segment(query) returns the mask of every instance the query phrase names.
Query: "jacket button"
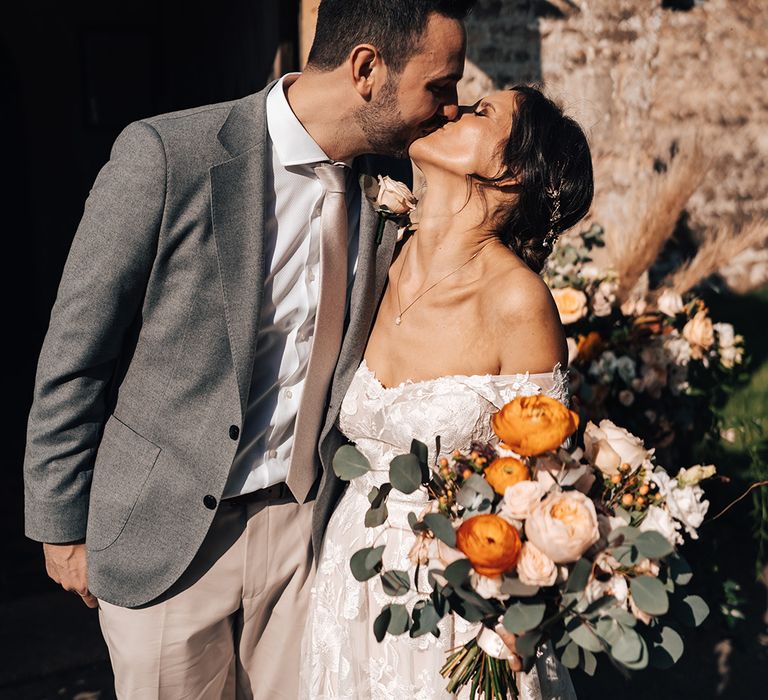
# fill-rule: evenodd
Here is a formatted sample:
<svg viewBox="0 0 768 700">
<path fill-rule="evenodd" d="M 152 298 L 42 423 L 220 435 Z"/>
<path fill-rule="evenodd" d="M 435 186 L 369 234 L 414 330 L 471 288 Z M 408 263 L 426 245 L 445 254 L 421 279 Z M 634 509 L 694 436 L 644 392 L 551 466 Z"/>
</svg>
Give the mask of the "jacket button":
<svg viewBox="0 0 768 700">
<path fill-rule="evenodd" d="M 204 496 L 203 501 L 204 506 L 209 509 L 212 510 L 216 509 L 217 505 L 217 499 L 209 494 Z"/>
<path fill-rule="evenodd" d="M 233 440 L 237 440 L 239 436 L 240 432 L 240 431 L 239 427 L 235 425 L 231 425 L 229 428 L 229 437 Z"/>
</svg>

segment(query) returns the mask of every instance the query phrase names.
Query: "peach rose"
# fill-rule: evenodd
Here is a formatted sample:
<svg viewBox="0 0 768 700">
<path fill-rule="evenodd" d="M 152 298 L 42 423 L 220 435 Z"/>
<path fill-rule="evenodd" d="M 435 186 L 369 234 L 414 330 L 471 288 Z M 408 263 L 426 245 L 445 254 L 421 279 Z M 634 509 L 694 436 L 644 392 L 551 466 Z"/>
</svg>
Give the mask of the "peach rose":
<svg viewBox="0 0 768 700">
<path fill-rule="evenodd" d="M 646 450 L 642 440 L 607 419 L 603 419 L 598 426 L 589 421 L 584 434 L 585 454 L 588 460 L 600 469 L 602 473 L 608 476 L 612 476 L 619 473 L 619 466 L 623 463 L 629 464 L 631 471 L 637 470 L 645 460 L 651 456 L 652 451 Z"/>
<path fill-rule="evenodd" d="M 529 541 L 533 543 L 541 552 L 558 564 L 572 562 L 578 560 L 586 550 L 599 540 L 599 529 L 594 503 L 579 491 L 553 492 L 533 509 L 525 524 L 525 532 Z"/>
<path fill-rule="evenodd" d="M 588 311 L 588 300 L 585 293 L 570 287 L 550 290 L 556 304 L 560 317 L 562 323 L 565 325 L 573 323 L 584 317 Z"/>
<path fill-rule="evenodd" d="M 507 488 L 512 486 L 522 481 L 529 480 L 530 476 L 529 469 L 523 462 L 513 457 L 500 457 L 491 462 L 484 472 L 484 476 L 495 492 L 500 495 L 504 495 Z"/>
<path fill-rule="evenodd" d="M 517 574 L 521 582 L 527 585 L 536 586 L 549 586 L 554 584 L 557 577 L 557 567 L 554 561 L 542 552 L 531 542 L 528 541 L 523 544 L 517 566 Z"/>
<path fill-rule="evenodd" d="M 706 351 L 711 348 L 714 342 L 714 333 L 713 324 L 707 313 L 705 308 L 696 313 L 694 317 L 687 322 L 682 331 L 684 337 L 688 342 L 691 348 L 691 357 L 698 360 L 704 357 Z"/>
<path fill-rule="evenodd" d="M 488 577 L 495 577 L 513 568 L 517 561 L 521 547 L 520 537 L 516 529 L 498 515 L 486 514 L 472 517 L 464 521 L 456 532 L 457 548 L 465 554 L 478 574 Z"/>
<path fill-rule="evenodd" d="M 369 176 L 364 177 L 363 186 L 366 198 L 371 202 L 375 209 L 398 215 L 406 214 L 416 208 L 417 200 L 406 185 L 387 176 L 379 175 L 377 181 Z"/>
<path fill-rule="evenodd" d="M 493 430 L 509 449 L 522 456 L 538 455 L 558 447 L 578 428 L 578 415 L 553 398 L 542 395 L 515 398 L 492 417 Z"/>
</svg>

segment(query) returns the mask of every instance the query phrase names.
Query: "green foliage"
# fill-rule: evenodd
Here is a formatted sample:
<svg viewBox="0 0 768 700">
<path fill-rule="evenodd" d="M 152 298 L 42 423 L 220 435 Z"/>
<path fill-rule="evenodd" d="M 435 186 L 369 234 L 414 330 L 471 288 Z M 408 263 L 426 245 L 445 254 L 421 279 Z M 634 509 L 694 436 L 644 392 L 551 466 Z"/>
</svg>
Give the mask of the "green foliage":
<svg viewBox="0 0 768 700">
<path fill-rule="evenodd" d="M 412 454 L 397 455 L 390 463 L 390 481 L 393 487 L 405 494 L 410 494 L 417 490 L 421 484 L 422 478 L 421 466 L 418 457 Z"/>
<path fill-rule="evenodd" d="M 350 560 L 350 567 L 355 579 L 361 582 L 365 581 L 378 574 L 381 569 L 382 563 L 382 557 L 385 546 L 383 545 L 376 547 L 367 547 L 359 550 L 353 554 Z"/>
<path fill-rule="evenodd" d="M 371 466 L 367 459 L 357 448 L 352 445 L 343 445 L 335 453 L 332 464 L 335 473 L 340 479 L 348 481 L 363 475 L 371 470 Z"/>
</svg>

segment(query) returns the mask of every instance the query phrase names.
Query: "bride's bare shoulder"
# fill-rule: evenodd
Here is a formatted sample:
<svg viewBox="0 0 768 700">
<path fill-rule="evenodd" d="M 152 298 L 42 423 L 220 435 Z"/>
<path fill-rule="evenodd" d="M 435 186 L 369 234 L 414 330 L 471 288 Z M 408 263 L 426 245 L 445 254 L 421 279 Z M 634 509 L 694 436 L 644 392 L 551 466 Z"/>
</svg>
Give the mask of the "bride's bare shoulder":
<svg viewBox="0 0 768 700">
<path fill-rule="evenodd" d="M 485 290 L 486 308 L 492 315 L 499 355 L 503 373 L 513 373 L 517 371 L 546 372 L 559 362 L 563 365 L 567 360 L 567 350 L 564 332 L 554 300 L 549 289 L 541 277 L 518 259 L 500 260 L 498 268 L 489 278 Z M 535 357 L 535 367 L 530 364 Z"/>
</svg>

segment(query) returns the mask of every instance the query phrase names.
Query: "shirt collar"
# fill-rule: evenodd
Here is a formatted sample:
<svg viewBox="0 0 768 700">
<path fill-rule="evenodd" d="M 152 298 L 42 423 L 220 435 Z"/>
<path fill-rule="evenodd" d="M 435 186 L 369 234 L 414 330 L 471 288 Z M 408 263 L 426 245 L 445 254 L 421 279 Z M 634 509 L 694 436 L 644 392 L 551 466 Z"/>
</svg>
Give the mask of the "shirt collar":
<svg viewBox="0 0 768 700">
<path fill-rule="evenodd" d="M 294 79 L 299 73 L 291 73 L 280 78 L 267 95 L 266 105 L 267 123 L 269 134 L 281 164 L 283 167 L 329 162 L 329 158 L 305 129 L 292 110 L 286 97 L 284 83 L 287 78 Z"/>
</svg>

